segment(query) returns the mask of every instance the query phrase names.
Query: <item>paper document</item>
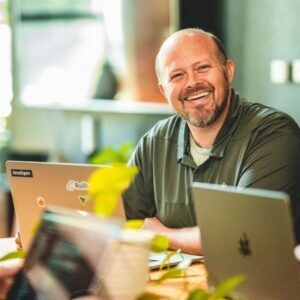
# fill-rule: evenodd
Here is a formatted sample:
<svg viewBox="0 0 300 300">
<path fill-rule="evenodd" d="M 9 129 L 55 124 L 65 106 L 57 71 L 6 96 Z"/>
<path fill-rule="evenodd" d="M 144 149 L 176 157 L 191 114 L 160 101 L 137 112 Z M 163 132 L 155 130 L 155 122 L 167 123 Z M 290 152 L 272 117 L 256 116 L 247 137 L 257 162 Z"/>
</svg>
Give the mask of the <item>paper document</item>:
<svg viewBox="0 0 300 300">
<path fill-rule="evenodd" d="M 194 255 L 183 253 L 175 253 L 169 260 L 165 265 L 168 266 L 172 265 L 176 265 L 181 262 L 187 259 L 191 260 L 194 262 L 199 262 L 204 260 L 203 256 Z M 148 265 L 150 269 L 156 269 L 160 268 L 161 265 L 166 256 L 171 252 L 167 251 L 166 252 L 158 253 L 151 252 L 149 259 Z"/>
</svg>

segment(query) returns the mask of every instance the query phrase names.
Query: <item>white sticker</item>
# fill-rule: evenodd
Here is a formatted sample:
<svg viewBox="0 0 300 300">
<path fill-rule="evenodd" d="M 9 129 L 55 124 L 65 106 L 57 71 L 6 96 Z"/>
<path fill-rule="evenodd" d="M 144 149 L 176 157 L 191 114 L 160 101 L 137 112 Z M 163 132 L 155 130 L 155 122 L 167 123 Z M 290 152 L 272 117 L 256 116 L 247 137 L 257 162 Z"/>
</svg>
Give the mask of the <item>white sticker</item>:
<svg viewBox="0 0 300 300">
<path fill-rule="evenodd" d="M 66 185 L 66 189 L 67 191 L 84 190 L 88 190 L 88 182 L 84 181 L 78 182 L 80 181 L 71 180 L 69 181 L 68 181 Z"/>
</svg>

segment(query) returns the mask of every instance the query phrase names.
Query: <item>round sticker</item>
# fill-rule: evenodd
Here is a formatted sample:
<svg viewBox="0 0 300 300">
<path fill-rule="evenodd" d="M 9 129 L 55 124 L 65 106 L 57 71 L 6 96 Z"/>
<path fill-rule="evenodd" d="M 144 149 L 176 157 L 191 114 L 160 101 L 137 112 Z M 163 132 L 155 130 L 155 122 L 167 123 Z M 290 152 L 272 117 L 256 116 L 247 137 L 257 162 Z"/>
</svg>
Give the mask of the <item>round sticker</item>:
<svg viewBox="0 0 300 300">
<path fill-rule="evenodd" d="M 39 207 L 45 207 L 45 201 L 43 197 L 37 197 L 37 203 Z"/>
</svg>

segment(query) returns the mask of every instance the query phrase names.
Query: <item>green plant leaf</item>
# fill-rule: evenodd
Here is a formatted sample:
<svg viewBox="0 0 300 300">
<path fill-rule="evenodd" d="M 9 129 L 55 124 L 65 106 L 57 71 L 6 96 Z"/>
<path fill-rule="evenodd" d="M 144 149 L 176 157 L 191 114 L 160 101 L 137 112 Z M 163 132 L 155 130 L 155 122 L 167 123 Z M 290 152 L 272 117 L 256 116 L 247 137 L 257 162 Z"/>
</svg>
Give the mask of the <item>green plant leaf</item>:
<svg viewBox="0 0 300 300">
<path fill-rule="evenodd" d="M 166 255 L 161 264 L 159 269 L 160 271 L 165 267 L 167 262 L 169 262 L 169 261 L 175 254 L 179 254 L 181 250 L 181 249 L 176 250 L 178 251 L 171 251 Z"/>
<path fill-rule="evenodd" d="M 225 280 L 218 285 L 215 289 L 213 294 L 216 299 L 221 299 L 228 295 L 232 292 L 234 288 L 246 279 L 246 276 L 244 275 L 235 275 L 237 276 L 230 277 L 230 278 Z"/>
<path fill-rule="evenodd" d="M 187 300 L 209 300 L 211 295 L 209 295 L 211 294 L 203 289 L 199 288 L 196 289 L 192 290 L 189 294 Z"/>
<path fill-rule="evenodd" d="M 93 172 L 88 181 L 88 192 L 89 198 L 94 201 L 94 208 L 95 214 L 99 215 L 102 217 L 107 217 L 111 215 L 115 210 L 118 204 L 121 194 L 129 185 L 137 172 L 137 167 L 129 167 L 124 164 L 119 164 L 108 167 L 104 167 L 100 168 Z"/>
<path fill-rule="evenodd" d="M 13 251 L 7 254 L 0 258 L 0 261 L 4 261 L 12 259 L 20 258 L 21 259 L 25 258 L 26 254 L 27 253 L 23 250 L 16 250 L 18 251 Z"/>
<path fill-rule="evenodd" d="M 169 241 L 167 237 L 163 235 L 156 235 L 153 240 L 151 250 L 154 252 L 161 252 L 166 251 L 169 247 Z"/>
<path fill-rule="evenodd" d="M 133 220 L 128 220 L 124 222 L 123 227 L 123 228 L 130 229 L 140 229 L 144 223 L 144 220 L 136 219 L 131 219 Z"/>
<path fill-rule="evenodd" d="M 152 282 L 159 283 L 160 283 L 168 279 L 175 278 L 180 278 L 184 276 L 184 270 L 180 269 L 177 269 L 176 267 L 172 268 L 171 268 L 165 272 L 162 276 Z"/>
<path fill-rule="evenodd" d="M 147 293 L 144 293 L 136 298 L 136 300 L 156 300 L 161 299 L 161 296 L 156 294 L 145 292 Z"/>
<path fill-rule="evenodd" d="M 92 156 L 89 160 L 89 163 L 96 164 L 111 164 L 122 163 L 126 164 L 128 161 L 131 154 L 133 150 L 133 145 L 131 144 L 124 144 L 118 149 L 114 149 L 110 147 L 106 147 Z"/>
<path fill-rule="evenodd" d="M 102 217 L 108 217 L 112 215 L 116 208 L 118 204 L 118 201 L 119 193 L 115 193 L 107 194 L 102 194 L 94 198 L 94 213 L 99 216 Z"/>
</svg>

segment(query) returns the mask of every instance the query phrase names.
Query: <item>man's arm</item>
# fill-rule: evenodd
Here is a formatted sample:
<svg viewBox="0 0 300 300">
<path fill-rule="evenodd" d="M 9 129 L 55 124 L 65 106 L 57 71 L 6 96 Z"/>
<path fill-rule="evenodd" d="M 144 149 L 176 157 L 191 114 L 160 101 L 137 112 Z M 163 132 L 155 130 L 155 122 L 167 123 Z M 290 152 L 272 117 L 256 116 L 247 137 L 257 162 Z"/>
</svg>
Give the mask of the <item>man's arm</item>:
<svg viewBox="0 0 300 300">
<path fill-rule="evenodd" d="M 146 218 L 144 222 L 143 229 L 151 230 L 160 234 L 166 235 L 169 240 L 170 244 L 170 249 L 173 250 L 181 249 L 182 252 L 191 254 L 200 255 L 202 252 L 199 227 L 195 226 L 196 227 L 178 228 L 169 228 L 165 226 L 155 217 L 151 218 Z"/>
</svg>

